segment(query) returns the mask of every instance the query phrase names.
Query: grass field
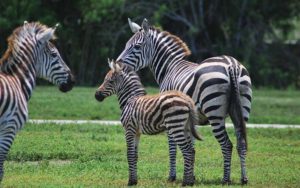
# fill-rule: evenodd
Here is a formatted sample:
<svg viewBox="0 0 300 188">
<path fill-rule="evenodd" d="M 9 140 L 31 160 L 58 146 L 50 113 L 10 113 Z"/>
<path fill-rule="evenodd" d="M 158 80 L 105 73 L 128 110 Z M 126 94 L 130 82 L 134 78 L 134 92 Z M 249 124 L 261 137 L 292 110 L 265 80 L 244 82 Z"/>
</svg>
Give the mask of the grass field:
<svg viewBox="0 0 300 188">
<path fill-rule="evenodd" d="M 17 136 L 9 154 L 8 159 L 5 163 L 5 176 L 1 187 L 123 187 L 127 186 L 128 170 L 126 156 L 126 146 L 122 126 L 104 126 L 92 124 L 77 125 L 73 124 L 62 125 L 52 124 L 27 124 Z M 248 129 L 249 149 L 247 163 L 249 182 L 248 187 L 300 187 L 300 129 Z M 37 87 L 29 105 L 30 119 L 95 119 L 118 120 L 120 111 L 115 97 L 111 97 L 99 104 L 94 98 L 95 88 L 76 87 L 72 92 L 64 94 L 59 92 L 56 87 Z M 155 136 L 142 136 L 139 153 L 138 174 L 139 178 L 138 187 L 180 187 L 182 178 L 183 167 L 181 153 L 178 151 L 178 166 L 177 173 L 178 181 L 169 184 L 166 180 L 168 175 L 168 154 L 167 137 L 163 134 Z M 300 124 L 300 91 L 254 90 L 253 105 L 250 122 L 255 123 Z M 202 127 L 198 129 L 205 137 L 205 141 L 196 143 L 196 187 L 221 187 L 220 183 L 223 171 L 222 166 L 222 156 L 219 145 L 212 135 L 210 127 Z M 240 187 L 239 181 L 240 177 L 240 167 L 236 150 L 234 150 L 232 165 L 232 187 Z M 235 137 L 232 129 L 228 129 L 229 134 L 235 146 Z M 148 88 L 149 93 L 155 93 L 159 90 L 154 88 Z"/>
<path fill-rule="evenodd" d="M 29 113 L 31 119 L 68 119 L 111 120 L 118 120 L 120 116 L 120 111 L 116 96 L 110 97 L 106 99 L 101 104 L 94 99 L 94 95 L 96 88 L 75 87 L 70 93 L 60 93 L 56 87 L 37 87 L 29 104 Z M 252 111 L 249 122 L 253 123 L 291 124 L 300 124 L 300 91 L 290 90 L 285 91 L 261 89 L 262 90 L 254 90 L 253 95 Z M 153 88 L 147 88 L 148 93 L 157 93 L 159 89 Z"/>
<path fill-rule="evenodd" d="M 89 124 L 79 125 L 70 124 L 66 125 L 43 124 L 45 125 L 28 124 L 18 135 L 9 154 L 8 160 L 5 164 L 6 173 L 2 186 L 7 187 L 119 187 L 126 186 L 128 172 L 126 156 L 126 147 L 122 126 L 105 126 Z M 299 187 L 300 161 L 300 129 L 248 129 L 249 149 L 247 161 L 249 181 L 249 187 Z M 167 137 L 163 134 L 153 136 L 141 136 L 138 169 L 139 187 L 179 187 L 181 184 L 183 168 L 181 153 L 178 153 L 178 181 L 174 183 L 167 183 L 168 166 Z M 196 143 L 196 187 L 221 187 L 220 182 L 222 175 L 222 157 L 218 144 L 212 135 L 209 126 L 198 129 L 205 137 L 205 141 Z M 232 177 L 233 187 L 239 187 L 240 168 L 236 150 L 234 150 L 233 155 Z M 233 129 L 229 129 L 230 136 L 235 146 L 235 139 L 233 135 Z"/>
</svg>

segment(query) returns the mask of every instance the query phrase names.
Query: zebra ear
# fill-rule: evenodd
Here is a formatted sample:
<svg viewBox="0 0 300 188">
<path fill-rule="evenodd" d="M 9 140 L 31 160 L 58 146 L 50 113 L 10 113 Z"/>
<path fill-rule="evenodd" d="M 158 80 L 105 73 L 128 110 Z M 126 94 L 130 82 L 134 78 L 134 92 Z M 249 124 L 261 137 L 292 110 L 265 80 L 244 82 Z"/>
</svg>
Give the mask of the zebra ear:
<svg viewBox="0 0 300 188">
<path fill-rule="evenodd" d="M 148 21 L 145 17 L 142 23 L 142 27 L 145 33 L 147 33 L 149 30 L 150 26 Z"/>
<path fill-rule="evenodd" d="M 24 25 L 23 23 L 24 26 L 28 25 L 28 21 L 24 20 Z"/>
<path fill-rule="evenodd" d="M 134 33 L 138 32 L 141 28 L 139 25 L 133 22 L 132 22 L 130 18 L 128 18 L 128 21 L 131 31 Z"/>
<path fill-rule="evenodd" d="M 120 63 L 116 62 L 114 62 L 115 66 L 115 68 L 116 72 L 120 72 L 123 68 L 123 67 Z"/>
<path fill-rule="evenodd" d="M 61 25 L 58 23 L 56 23 L 56 24 L 53 29 L 54 29 L 54 31 Z"/>
<path fill-rule="evenodd" d="M 25 20 L 23 24 L 23 27 L 26 31 L 26 27 L 28 26 L 28 21 Z"/>
<path fill-rule="evenodd" d="M 108 64 L 111 70 L 114 71 L 114 67 L 112 62 L 108 57 Z"/>
<path fill-rule="evenodd" d="M 55 29 L 49 28 L 47 29 L 46 30 L 42 32 L 37 34 L 37 40 L 42 42 L 43 43 L 48 42 L 52 37 L 53 39 Z"/>
</svg>

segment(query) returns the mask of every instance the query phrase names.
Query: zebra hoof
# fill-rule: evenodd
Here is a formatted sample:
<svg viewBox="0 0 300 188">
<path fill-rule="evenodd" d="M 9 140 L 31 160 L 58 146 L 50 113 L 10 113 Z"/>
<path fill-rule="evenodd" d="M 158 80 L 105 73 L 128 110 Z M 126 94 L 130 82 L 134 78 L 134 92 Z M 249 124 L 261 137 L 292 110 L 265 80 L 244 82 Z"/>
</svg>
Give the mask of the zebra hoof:
<svg viewBox="0 0 300 188">
<path fill-rule="evenodd" d="M 137 180 L 129 180 L 127 185 L 130 186 L 138 185 L 137 184 Z"/>
<path fill-rule="evenodd" d="M 246 177 L 244 178 L 242 178 L 241 181 L 241 185 L 247 185 L 248 181 L 248 178 Z"/>
<path fill-rule="evenodd" d="M 184 178 L 183 183 L 182 181 L 182 186 L 193 186 L 195 181 L 195 176 L 192 176 Z"/>
<path fill-rule="evenodd" d="M 183 188 L 185 186 L 193 186 L 194 184 L 194 182 L 183 182 L 182 184 Z"/>
<path fill-rule="evenodd" d="M 224 180 L 223 178 L 222 183 L 223 186 L 230 185 L 231 185 L 231 180 Z"/>
<path fill-rule="evenodd" d="M 168 181 L 168 182 L 172 182 L 176 181 L 176 176 L 169 176 Z"/>
</svg>

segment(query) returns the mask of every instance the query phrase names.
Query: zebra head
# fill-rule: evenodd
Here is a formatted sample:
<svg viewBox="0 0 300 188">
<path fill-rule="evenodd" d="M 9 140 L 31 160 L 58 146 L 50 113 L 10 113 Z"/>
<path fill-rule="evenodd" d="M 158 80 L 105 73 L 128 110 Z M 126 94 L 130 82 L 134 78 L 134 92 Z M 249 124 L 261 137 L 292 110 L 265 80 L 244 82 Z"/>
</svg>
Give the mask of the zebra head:
<svg viewBox="0 0 300 188">
<path fill-rule="evenodd" d="M 147 66 L 150 61 L 152 56 L 153 50 L 149 45 L 151 39 L 150 36 L 150 26 L 147 20 L 148 19 L 144 19 L 141 26 L 133 22 L 128 18 L 129 25 L 131 29 L 134 34 L 129 40 L 126 44 L 125 48 L 122 53 L 121 53 L 117 59 L 117 62 L 121 62 L 126 64 L 128 65 L 136 71 L 141 69 Z"/>
<path fill-rule="evenodd" d="M 105 98 L 114 94 L 116 94 L 117 90 L 117 89 L 122 81 L 122 65 L 116 62 L 112 61 L 111 62 L 108 58 L 108 63 L 111 70 L 107 73 L 103 82 L 97 90 L 96 89 L 95 98 L 100 102 L 104 100 Z"/>
<path fill-rule="evenodd" d="M 49 41 L 54 37 L 54 33 L 57 25 L 53 28 L 48 28 L 37 33 L 36 38 L 38 47 L 36 67 L 36 72 L 38 77 L 46 79 L 54 84 L 59 86 L 60 91 L 65 92 L 71 90 L 74 84 L 74 78 L 69 68 L 64 61 L 61 56 L 54 44 Z"/>
</svg>

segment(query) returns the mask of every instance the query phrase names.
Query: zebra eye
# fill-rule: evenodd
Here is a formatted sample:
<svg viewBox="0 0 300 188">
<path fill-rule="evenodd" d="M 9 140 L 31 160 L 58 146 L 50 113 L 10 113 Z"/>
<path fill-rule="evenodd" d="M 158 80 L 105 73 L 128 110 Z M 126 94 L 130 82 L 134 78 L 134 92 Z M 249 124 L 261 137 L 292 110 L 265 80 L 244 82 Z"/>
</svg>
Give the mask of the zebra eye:
<svg viewBox="0 0 300 188">
<path fill-rule="evenodd" d="M 49 55 L 51 55 L 51 57 L 55 58 L 57 56 L 56 53 L 53 52 Z"/>
<path fill-rule="evenodd" d="M 134 44 L 134 49 L 139 50 L 141 49 L 141 45 L 140 44 L 136 44 L 135 46 Z"/>
</svg>

